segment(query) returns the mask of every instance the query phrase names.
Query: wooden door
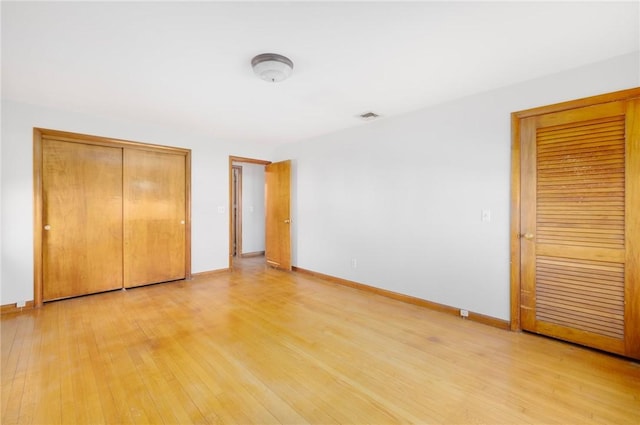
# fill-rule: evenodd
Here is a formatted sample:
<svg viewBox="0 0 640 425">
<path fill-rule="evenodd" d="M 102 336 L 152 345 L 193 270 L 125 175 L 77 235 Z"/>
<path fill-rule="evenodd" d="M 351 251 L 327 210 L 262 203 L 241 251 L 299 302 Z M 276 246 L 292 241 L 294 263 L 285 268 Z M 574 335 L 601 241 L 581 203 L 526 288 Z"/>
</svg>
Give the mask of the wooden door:
<svg viewBox="0 0 640 425">
<path fill-rule="evenodd" d="M 521 188 L 521 320 L 523 329 L 640 359 L 640 100 L 632 99 L 615 101 L 525 117 L 521 122 L 522 175 Z"/>
<path fill-rule="evenodd" d="M 185 231 L 186 216 L 185 155 L 134 149 L 125 149 L 123 168 L 124 190 L 124 287 L 130 287 L 185 278 Z"/>
<path fill-rule="evenodd" d="M 290 225 L 291 221 L 290 212 L 291 168 L 290 160 L 265 165 L 265 193 L 266 207 L 265 254 L 267 263 L 271 266 L 286 270 L 291 270 L 291 246 Z"/>
<path fill-rule="evenodd" d="M 122 149 L 117 148 L 44 139 L 42 143 L 42 276 L 43 280 L 42 299 L 46 301 L 122 288 Z"/>
</svg>

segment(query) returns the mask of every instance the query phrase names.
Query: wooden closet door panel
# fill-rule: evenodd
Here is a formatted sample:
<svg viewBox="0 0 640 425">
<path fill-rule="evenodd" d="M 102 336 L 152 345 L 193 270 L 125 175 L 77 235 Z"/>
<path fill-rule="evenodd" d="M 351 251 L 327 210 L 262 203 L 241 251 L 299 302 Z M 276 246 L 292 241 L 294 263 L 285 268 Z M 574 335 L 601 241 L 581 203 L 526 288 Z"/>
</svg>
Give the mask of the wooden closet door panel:
<svg viewBox="0 0 640 425">
<path fill-rule="evenodd" d="M 267 264 L 285 270 L 291 270 L 291 230 L 290 225 L 291 221 L 290 212 L 291 172 L 291 160 L 268 164 L 265 168 L 265 183 L 266 191 L 265 195 L 266 213 L 265 246 L 265 253 Z"/>
<path fill-rule="evenodd" d="M 122 150 L 117 148 L 44 139 L 42 147 L 43 158 L 42 169 L 43 207 L 43 297 L 44 301 L 105 291 L 122 287 Z"/>
<path fill-rule="evenodd" d="M 640 235 L 630 236 L 624 221 L 631 207 L 625 195 L 629 177 L 626 163 L 640 160 L 629 158 L 626 102 L 619 101 L 527 118 L 523 123 L 523 135 L 527 140 L 523 146 L 522 226 L 525 233 L 522 240 L 522 324 L 525 329 L 621 354 L 625 354 L 625 340 L 635 331 L 625 324 L 625 304 L 632 301 L 625 298 L 625 288 L 632 284 L 627 255 L 628 240 Z"/>
<path fill-rule="evenodd" d="M 186 188 L 185 173 L 186 166 L 184 155 L 132 149 L 125 149 L 123 174 L 124 184 L 124 286 L 130 287 L 185 278 L 185 222 L 186 218 L 185 199 Z"/>
</svg>

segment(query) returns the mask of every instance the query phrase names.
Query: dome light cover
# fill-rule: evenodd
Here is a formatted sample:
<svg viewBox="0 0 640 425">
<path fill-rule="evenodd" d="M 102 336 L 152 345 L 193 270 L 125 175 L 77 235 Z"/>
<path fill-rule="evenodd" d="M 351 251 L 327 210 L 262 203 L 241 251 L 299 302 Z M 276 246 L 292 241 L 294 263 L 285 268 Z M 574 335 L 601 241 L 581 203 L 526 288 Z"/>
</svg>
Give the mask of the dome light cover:
<svg viewBox="0 0 640 425">
<path fill-rule="evenodd" d="M 256 75 L 262 79 L 269 82 L 279 82 L 284 80 L 289 77 L 293 69 L 293 62 L 286 57 L 278 54 L 270 53 L 265 53 L 256 56 L 252 59 L 251 64 Z"/>
</svg>

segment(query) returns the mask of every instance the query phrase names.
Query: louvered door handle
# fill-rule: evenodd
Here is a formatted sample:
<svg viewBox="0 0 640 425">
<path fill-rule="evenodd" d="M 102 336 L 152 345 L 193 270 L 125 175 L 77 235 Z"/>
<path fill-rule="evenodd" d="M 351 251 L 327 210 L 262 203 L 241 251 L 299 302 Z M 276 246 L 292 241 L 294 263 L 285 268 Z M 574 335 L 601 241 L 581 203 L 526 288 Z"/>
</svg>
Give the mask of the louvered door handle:
<svg viewBox="0 0 640 425">
<path fill-rule="evenodd" d="M 532 240 L 534 237 L 534 235 L 530 233 L 524 233 L 519 235 L 520 237 L 528 240 Z"/>
</svg>

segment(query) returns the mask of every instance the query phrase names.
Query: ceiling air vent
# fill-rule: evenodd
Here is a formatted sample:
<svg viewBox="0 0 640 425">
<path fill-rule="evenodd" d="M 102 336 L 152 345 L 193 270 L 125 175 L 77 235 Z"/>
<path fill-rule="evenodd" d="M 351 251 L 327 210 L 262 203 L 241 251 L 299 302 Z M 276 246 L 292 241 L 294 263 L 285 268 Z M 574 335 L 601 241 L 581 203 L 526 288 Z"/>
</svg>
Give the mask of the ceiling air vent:
<svg viewBox="0 0 640 425">
<path fill-rule="evenodd" d="M 376 119 L 380 117 L 381 116 L 373 112 L 365 112 L 367 113 L 360 114 L 359 117 L 363 120 L 367 121 L 371 121 Z"/>
</svg>

